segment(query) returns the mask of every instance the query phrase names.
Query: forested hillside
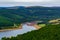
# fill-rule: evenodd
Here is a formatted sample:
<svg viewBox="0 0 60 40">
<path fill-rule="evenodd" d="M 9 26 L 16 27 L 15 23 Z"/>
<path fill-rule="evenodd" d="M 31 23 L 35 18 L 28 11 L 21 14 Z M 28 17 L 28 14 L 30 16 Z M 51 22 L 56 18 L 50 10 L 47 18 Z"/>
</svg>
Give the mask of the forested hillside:
<svg viewBox="0 0 60 40">
<path fill-rule="evenodd" d="M 41 6 L 28 7 L 19 6 L 17 7 L 0 7 L 0 29 L 3 25 L 3 27 L 6 26 L 13 26 L 15 24 L 19 24 L 24 22 L 35 21 L 41 20 L 47 22 L 49 20 L 60 18 L 60 7 L 39 7 Z"/>
<path fill-rule="evenodd" d="M 2 38 L 2 40 L 60 40 L 60 23 L 59 25 L 55 25 L 47 24 L 49 25 L 45 25 L 47 26 L 42 28 L 41 29 L 29 32 L 22 35 L 19 35 L 15 37 L 7 38 L 3 37 L 5 38 Z"/>
</svg>

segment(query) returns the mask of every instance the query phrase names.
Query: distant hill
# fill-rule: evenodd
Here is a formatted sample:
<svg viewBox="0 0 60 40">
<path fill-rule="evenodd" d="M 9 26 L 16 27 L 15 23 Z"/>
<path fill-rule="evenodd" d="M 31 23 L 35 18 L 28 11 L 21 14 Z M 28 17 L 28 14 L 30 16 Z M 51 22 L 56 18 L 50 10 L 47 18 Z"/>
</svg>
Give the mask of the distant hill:
<svg viewBox="0 0 60 40">
<path fill-rule="evenodd" d="M 7 38 L 3 37 L 5 38 L 2 38 L 2 40 L 60 40 L 60 24 L 58 25 L 52 25 L 48 24 L 50 25 L 46 25 L 46 27 L 41 28 L 41 29 L 29 32 L 22 35 L 19 35 L 15 37 Z"/>
<path fill-rule="evenodd" d="M 9 26 L 15 24 L 13 23 L 18 24 L 25 22 L 32 21 L 34 21 L 41 20 L 46 21 L 54 19 L 56 19 L 60 18 L 60 7 L 44 7 L 36 6 L 26 7 L 20 6 L 16 6 L 14 7 L 0 7 L 0 26 L 4 26 L 2 25 L 7 26 Z"/>
</svg>

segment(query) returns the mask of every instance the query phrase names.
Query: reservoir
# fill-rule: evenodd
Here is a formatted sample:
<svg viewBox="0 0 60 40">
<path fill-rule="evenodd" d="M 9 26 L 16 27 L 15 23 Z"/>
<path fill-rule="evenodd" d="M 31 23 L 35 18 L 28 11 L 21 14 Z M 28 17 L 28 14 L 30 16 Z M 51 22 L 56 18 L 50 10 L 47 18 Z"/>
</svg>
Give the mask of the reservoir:
<svg viewBox="0 0 60 40">
<path fill-rule="evenodd" d="M 36 28 L 32 26 L 28 26 L 27 24 L 23 24 L 22 27 L 22 29 L 12 30 L 8 31 L 0 32 L 0 39 L 3 37 L 7 37 L 16 36 L 20 34 L 22 34 L 32 31 L 32 30 L 36 30 Z"/>
</svg>

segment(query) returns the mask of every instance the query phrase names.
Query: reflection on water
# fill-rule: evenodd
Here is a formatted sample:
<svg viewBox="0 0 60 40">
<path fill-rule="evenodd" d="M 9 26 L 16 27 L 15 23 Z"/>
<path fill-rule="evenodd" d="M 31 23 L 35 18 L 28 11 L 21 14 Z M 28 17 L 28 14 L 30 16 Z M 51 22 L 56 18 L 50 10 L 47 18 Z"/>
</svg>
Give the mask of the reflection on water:
<svg viewBox="0 0 60 40">
<path fill-rule="evenodd" d="M 14 30 L 10 31 L 0 32 L 0 40 L 2 37 L 6 37 L 17 36 L 19 34 L 23 34 L 33 30 L 35 30 L 37 29 L 32 26 L 29 26 L 25 24 L 22 26 L 22 29 Z"/>
</svg>

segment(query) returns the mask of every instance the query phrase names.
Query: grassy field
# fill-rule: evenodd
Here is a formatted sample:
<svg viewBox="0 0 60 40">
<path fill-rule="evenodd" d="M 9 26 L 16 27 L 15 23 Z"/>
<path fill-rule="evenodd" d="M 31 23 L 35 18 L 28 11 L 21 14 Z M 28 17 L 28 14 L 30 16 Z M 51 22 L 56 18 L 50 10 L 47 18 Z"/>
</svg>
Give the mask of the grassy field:
<svg viewBox="0 0 60 40">
<path fill-rule="evenodd" d="M 40 24 L 37 26 L 44 27 L 47 25 L 45 24 Z"/>
</svg>

